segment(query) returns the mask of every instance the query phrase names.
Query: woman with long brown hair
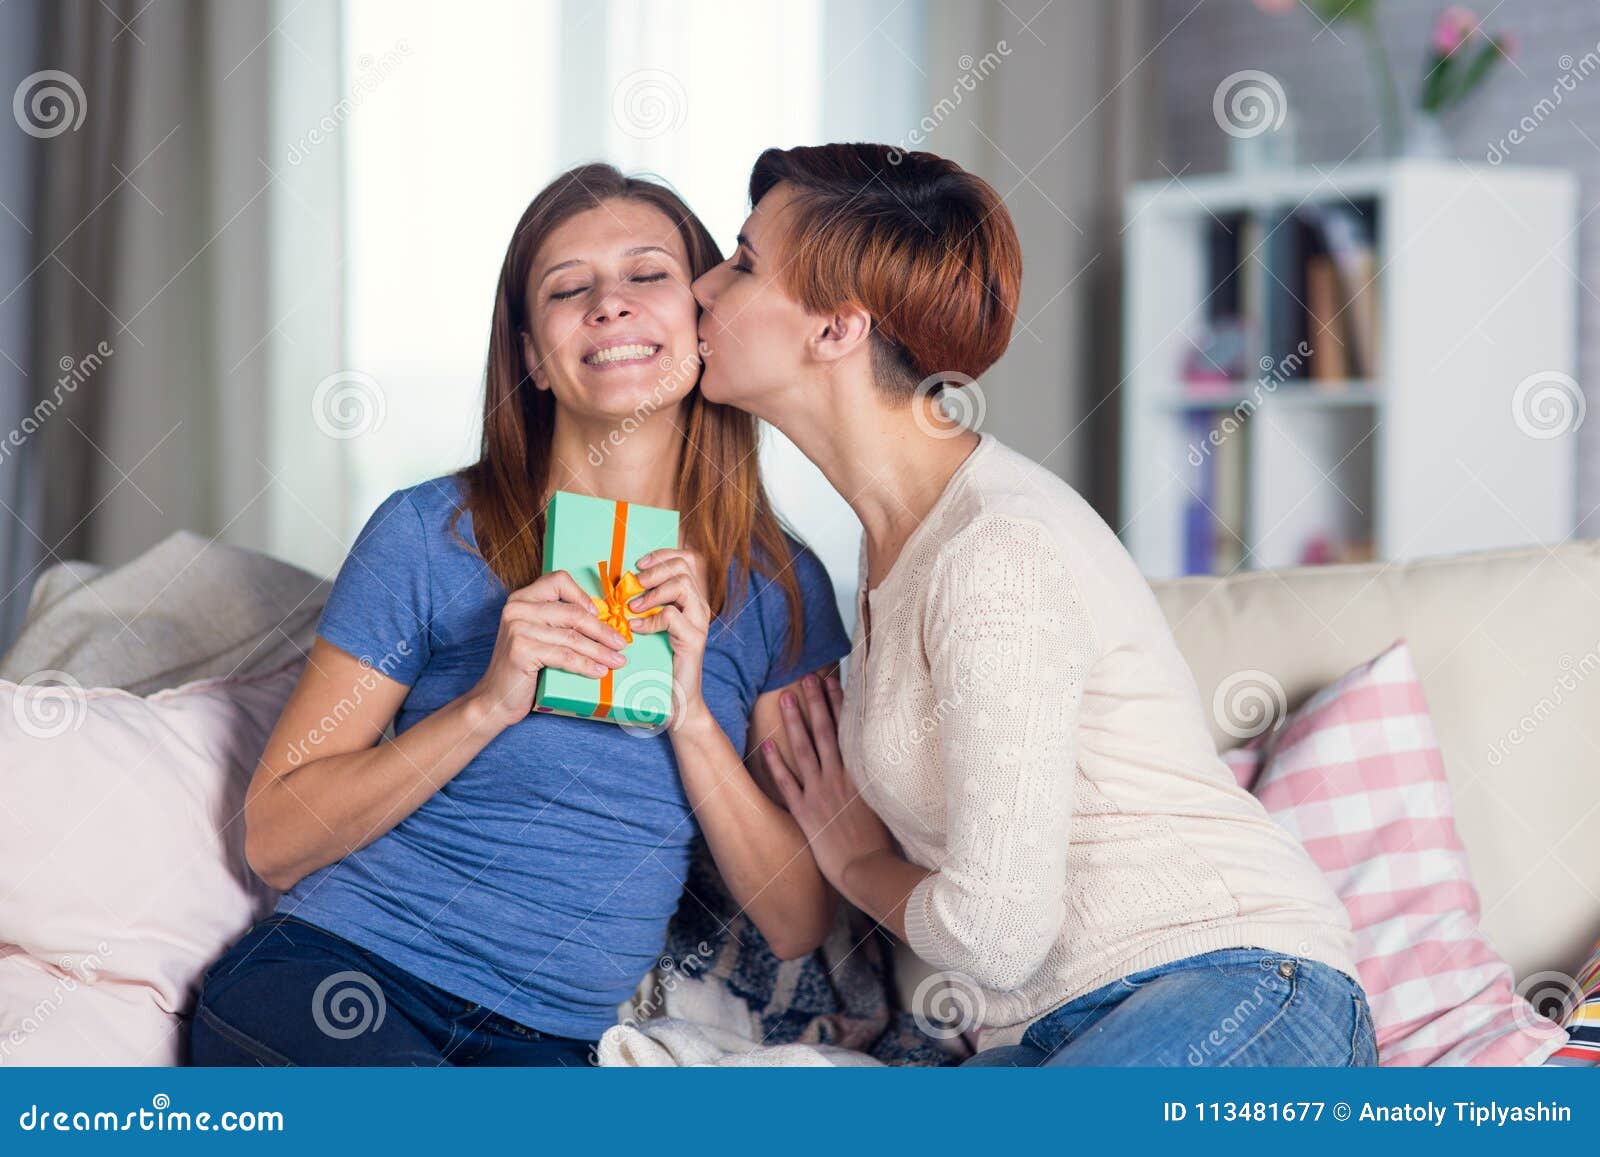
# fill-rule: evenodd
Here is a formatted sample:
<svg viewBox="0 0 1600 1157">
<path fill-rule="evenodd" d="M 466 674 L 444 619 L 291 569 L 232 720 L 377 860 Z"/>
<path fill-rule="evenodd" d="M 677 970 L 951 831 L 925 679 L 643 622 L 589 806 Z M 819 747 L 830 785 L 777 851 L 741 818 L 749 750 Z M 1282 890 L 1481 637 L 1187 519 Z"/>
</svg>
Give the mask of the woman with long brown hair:
<svg viewBox="0 0 1600 1157">
<path fill-rule="evenodd" d="M 792 818 L 741 762 L 748 743 L 776 731 L 778 692 L 827 673 L 848 648 L 822 565 L 781 528 L 758 477 L 756 419 L 702 397 L 692 280 L 721 261 L 714 240 L 672 191 L 598 164 L 564 173 L 529 204 L 505 253 L 491 324 L 481 458 L 463 471 L 393 493 L 367 522 L 333 586 L 306 669 L 263 754 L 247 799 L 247 859 L 283 899 L 207 972 L 192 1031 L 193 1061 L 204 1064 L 587 1064 L 591 1046 L 654 961 L 683 888 L 692 839 L 702 834 L 731 893 L 782 957 L 802 955 L 824 939 L 834 903 Z M 641 584 L 633 630 L 668 633 L 673 652 L 672 722 L 664 733 L 642 736 L 605 723 L 529 712 L 539 671 L 547 666 L 596 677 L 623 665 L 622 641 L 567 572 L 541 573 L 545 506 L 555 489 L 680 510 L 683 547 L 639 559 Z"/>
</svg>

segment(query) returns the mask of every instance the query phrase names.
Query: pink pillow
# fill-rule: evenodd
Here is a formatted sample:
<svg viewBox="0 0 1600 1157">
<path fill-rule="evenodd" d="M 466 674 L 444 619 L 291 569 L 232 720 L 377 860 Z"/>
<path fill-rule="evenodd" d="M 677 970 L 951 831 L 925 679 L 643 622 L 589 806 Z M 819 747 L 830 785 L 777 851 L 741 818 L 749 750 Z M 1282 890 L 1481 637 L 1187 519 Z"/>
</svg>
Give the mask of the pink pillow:
<svg viewBox="0 0 1600 1157">
<path fill-rule="evenodd" d="M 0 948 L 0 1070 L 8 1066 L 70 1066 L 93 1065 L 141 1066 L 178 1064 L 182 1051 L 181 1019 L 159 1007 L 147 985 L 110 981 L 90 982 L 17 951 Z"/>
<path fill-rule="evenodd" d="M 0 957 L 0 1051 L 22 1026 L 15 1023 L 53 982 L 74 983 L 60 1003 L 82 1014 L 97 1006 L 113 1017 L 134 1010 L 103 1034 L 121 1063 L 136 1063 L 137 1041 L 154 1051 L 147 1063 L 170 1062 L 177 1054 L 147 1030 L 187 1010 L 202 971 L 255 920 L 272 908 L 276 895 L 249 870 L 243 854 L 243 800 L 253 770 L 302 666 L 298 663 L 250 679 L 201 681 L 142 698 L 120 690 L 0 681 L 0 814 L 7 818 L 0 848 L 0 943 L 16 948 Z M 27 1031 L 33 1056 L 74 1055 L 95 1064 L 105 1051 L 74 1044 L 74 1018 L 63 1015 L 42 1026 L 54 1043 L 41 1044 Z"/>
<path fill-rule="evenodd" d="M 1374 1013 L 1381 1065 L 1538 1065 L 1565 1042 L 1566 1033 L 1515 992 L 1512 972 L 1478 929 L 1479 900 L 1453 820 L 1453 803 L 1438 742 L 1408 647 L 1403 640 L 1312 697 L 1280 727 L 1227 757 L 1240 783 L 1251 788 L 1274 819 L 1298 837 L 1346 905 L 1355 931 L 1357 969 Z"/>
</svg>

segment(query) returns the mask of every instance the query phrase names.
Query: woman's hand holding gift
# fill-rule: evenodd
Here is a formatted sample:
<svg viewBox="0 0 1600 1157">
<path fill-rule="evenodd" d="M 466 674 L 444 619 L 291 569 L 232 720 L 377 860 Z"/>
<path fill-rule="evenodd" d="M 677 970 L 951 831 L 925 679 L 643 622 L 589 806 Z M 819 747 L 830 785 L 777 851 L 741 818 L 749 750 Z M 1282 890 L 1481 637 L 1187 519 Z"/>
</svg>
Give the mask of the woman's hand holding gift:
<svg viewBox="0 0 1600 1157">
<path fill-rule="evenodd" d="M 881 820 L 860 797 L 846 769 L 839 749 L 835 720 L 842 708 L 842 688 L 836 677 L 829 677 L 825 685 L 813 674 L 801 681 L 802 694 L 785 693 L 780 700 L 793 766 L 785 760 L 776 743 L 769 740 L 763 746 L 763 755 L 786 805 L 805 834 L 821 872 L 835 888 L 845 893 L 845 875 L 852 864 L 884 852 L 894 852 L 893 838 Z"/>
<path fill-rule="evenodd" d="M 673 655 L 673 724 L 677 724 L 687 715 L 705 710 L 701 676 L 711 616 L 705 594 L 704 563 L 696 552 L 682 549 L 659 549 L 638 558 L 637 578 L 646 591 L 629 602 L 628 609 L 635 614 L 660 606 L 661 613 L 628 621 L 635 633 L 668 633 Z"/>
<path fill-rule="evenodd" d="M 600 621 L 592 601 L 568 572 L 558 569 L 511 593 L 502 611 L 496 641 L 488 669 L 471 694 L 485 706 L 489 719 L 502 728 L 524 719 L 531 710 L 540 670 L 551 666 L 595 679 L 624 665 L 623 638 L 615 629 Z"/>
</svg>

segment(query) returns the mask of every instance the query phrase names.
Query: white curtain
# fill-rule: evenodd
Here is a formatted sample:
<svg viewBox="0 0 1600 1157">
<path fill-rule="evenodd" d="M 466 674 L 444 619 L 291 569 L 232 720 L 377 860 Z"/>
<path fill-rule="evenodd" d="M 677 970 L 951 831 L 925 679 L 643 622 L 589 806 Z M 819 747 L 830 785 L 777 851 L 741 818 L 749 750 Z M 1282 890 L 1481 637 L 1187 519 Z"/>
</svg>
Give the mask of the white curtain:
<svg viewBox="0 0 1600 1157">
<path fill-rule="evenodd" d="M 283 391 L 273 389 L 286 348 L 309 356 L 324 330 L 337 359 L 337 323 L 323 325 L 316 313 L 336 312 L 337 284 L 320 299 L 306 291 L 337 258 L 318 259 L 315 245 L 295 241 L 332 222 L 320 243 L 331 256 L 338 251 L 336 186 L 317 204 L 307 198 L 305 172 L 292 169 L 277 138 L 284 129 L 275 91 L 328 106 L 337 72 L 337 13 L 231 0 L 71 0 L 48 6 L 36 68 L 51 70 L 81 116 L 40 143 L 41 179 L 30 274 L 22 290 L 33 302 L 33 390 L 43 391 L 69 364 L 78 382 L 40 431 L 42 510 L 33 531 L 44 544 L 44 562 L 73 556 L 111 564 L 125 560 L 176 529 L 188 529 L 249 546 L 269 546 L 278 512 L 291 500 L 276 475 L 274 441 Z M 284 84 L 285 61 L 293 61 L 294 88 Z"/>
<path fill-rule="evenodd" d="M 763 147 L 843 139 L 896 140 L 921 112 L 925 29 L 922 0 L 804 0 L 756 5 L 739 0 L 550 0 L 541 4 L 490 2 L 442 9 L 423 0 L 349 0 L 345 68 L 358 72 L 391 54 L 397 65 L 376 82 L 346 132 L 349 211 L 348 396 L 359 430 L 343 444 L 352 478 L 344 528 L 350 534 L 391 489 L 460 466 L 476 453 L 483 362 L 494 283 L 505 244 L 526 202 L 559 171 L 582 160 L 607 159 L 626 171 L 654 173 L 675 185 L 727 251 L 745 215 L 749 167 Z M 823 558 L 835 578 L 844 614 L 851 616 L 859 524 L 817 471 L 771 430 L 762 454 L 768 482 L 780 510 Z"/>
</svg>

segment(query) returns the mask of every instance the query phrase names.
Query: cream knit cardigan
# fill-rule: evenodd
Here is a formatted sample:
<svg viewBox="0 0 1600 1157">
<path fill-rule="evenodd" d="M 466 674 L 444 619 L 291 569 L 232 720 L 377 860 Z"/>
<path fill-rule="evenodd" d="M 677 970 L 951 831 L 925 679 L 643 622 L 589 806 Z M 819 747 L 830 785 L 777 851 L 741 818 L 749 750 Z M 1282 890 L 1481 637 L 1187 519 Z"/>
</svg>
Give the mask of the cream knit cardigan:
<svg viewBox="0 0 1600 1157">
<path fill-rule="evenodd" d="M 1196 683 L 1146 582 L 1112 530 L 1075 491 L 1054 475 L 984 433 L 877 588 L 867 593 L 863 547 L 856 637 L 840 729 L 841 752 L 863 798 L 882 817 L 910 861 L 934 871 L 908 897 L 906 923 L 910 949 L 936 968 L 963 974 L 981 991 L 981 1047 L 1012 1043 L 1043 1013 L 1130 973 L 1213 949 L 1254 946 L 1320 960 L 1354 977 L 1352 928 L 1344 908 L 1298 842 L 1237 785 L 1208 732 Z"/>
</svg>

